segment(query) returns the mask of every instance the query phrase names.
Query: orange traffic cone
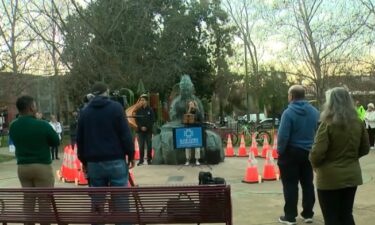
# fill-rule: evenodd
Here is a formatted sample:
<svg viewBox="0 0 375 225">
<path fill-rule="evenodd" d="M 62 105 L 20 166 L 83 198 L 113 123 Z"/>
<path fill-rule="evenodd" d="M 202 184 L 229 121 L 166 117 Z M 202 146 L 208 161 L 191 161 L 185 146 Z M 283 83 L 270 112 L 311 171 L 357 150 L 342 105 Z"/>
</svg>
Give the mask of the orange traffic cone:
<svg viewBox="0 0 375 225">
<path fill-rule="evenodd" d="M 272 156 L 274 159 L 278 159 L 277 144 L 277 133 L 275 132 L 273 141 L 272 152 Z"/>
<path fill-rule="evenodd" d="M 257 161 L 254 156 L 252 151 L 249 154 L 248 164 L 244 179 L 243 178 L 242 182 L 247 183 L 261 183 L 262 180 L 260 174 L 259 176 L 257 165 Z"/>
<path fill-rule="evenodd" d="M 128 187 L 134 187 L 135 186 L 135 182 L 134 177 L 133 170 L 129 170 L 129 176 Z"/>
<path fill-rule="evenodd" d="M 138 139 L 139 138 L 135 137 L 134 144 L 135 155 L 134 156 L 134 160 L 138 160 L 140 159 L 140 155 L 139 146 Z"/>
<path fill-rule="evenodd" d="M 227 146 L 226 149 L 225 156 L 228 157 L 233 157 L 234 155 L 234 151 L 232 143 L 230 134 L 228 134 Z"/>
<path fill-rule="evenodd" d="M 63 182 L 74 182 L 75 180 L 76 174 L 76 170 L 74 162 L 75 158 L 74 159 L 75 155 L 74 151 L 71 147 L 71 145 L 69 145 L 65 147 L 64 152 L 64 157 L 63 164 L 61 170 L 61 178 Z"/>
<path fill-rule="evenodd" d="M 244 138 L 244 135 L 242 134 L 241 133 L 241 137 L 240 146 L 238 151 L 238 155 L 236 156 L 241 157 L 247 157 L 248 155 L 246 149 Z"/>
<path fill-rule="evenodd" d="M 250 150 L 251 153 L 253 153 L 254 157 L 258 157 L 258 146 L 256 140 L 256 133 L 253 133 L 252 136 L 252 140 Z"/>
<path fill-rule="evenodd" d="M 266 163 L 264 164 L 263 173 L 263 180 L 267 180 L 269 181 L 274 180 L 278 180 L 279 177 L 276 172 L 277 170 L 276 166 L 273 159 L 271 151 L 269 151 L 268 150 L 267 155 L 268 153 Z"/>
<path fill-rule="evenodd" d="M 262 150 L 262 157 L 265 158 L 267 157 L 267 153 L 270 148 L 268 141 L 268 139 L 266 135 L 264 135 L 264 138 Z"/>
</svg>

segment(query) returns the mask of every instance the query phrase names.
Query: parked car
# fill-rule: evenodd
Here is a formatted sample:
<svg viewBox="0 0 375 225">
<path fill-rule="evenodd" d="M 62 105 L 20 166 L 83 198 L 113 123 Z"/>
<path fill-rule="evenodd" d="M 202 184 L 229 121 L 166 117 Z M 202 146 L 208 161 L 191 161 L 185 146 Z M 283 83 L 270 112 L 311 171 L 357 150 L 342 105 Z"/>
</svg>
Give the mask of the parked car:
<svg viewBox="0 0 375 225">
<path fill-rule="evenodd" d="M 279 119 L 277 118 L 268 118 L 261 120 L 259 124 L 259 127 L 263 129 L 267 129 L 278 128 L 279 126 Z"/>
<path fill-rule="evenodd" d="M 248 121 L 248 116 L 246 113 L 246 115 L 239 117 L 238 120 L 240 122 L 245 122 L 247 123 L 254 122 L 252 123 L 256 122 L 256 114 L 250 114 L 250 118 Z M 259 113 L 259 120 L 261 121 L 265 119 L 266 119 L 265 114 L 263 113 Z"/>
</svg>

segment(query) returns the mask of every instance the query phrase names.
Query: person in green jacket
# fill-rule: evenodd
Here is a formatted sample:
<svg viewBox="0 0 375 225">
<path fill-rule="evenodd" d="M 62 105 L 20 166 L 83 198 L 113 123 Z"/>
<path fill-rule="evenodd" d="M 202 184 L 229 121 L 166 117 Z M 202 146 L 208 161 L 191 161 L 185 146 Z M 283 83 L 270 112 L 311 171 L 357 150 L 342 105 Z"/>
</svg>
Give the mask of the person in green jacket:
<svg viewBox="0 0 375 225">
<path fill-rule="evenodd" d="M 358 117 L 362 120 L 360 121 L 364 121 L 365 117 L 366 111 L 363 106 L 362 106 L 358 100 L 356 102 L 356 109 Z"/>
<path fill-rule="evenodd" d="M 54 187 L 54 175 L 51 163 L 52 161 L 50 147 L 59 145 L 59 138 L 57 134 L 49 124 L 45 121 L 39 120 L 35 117 L 36 109 L 36 105 L 34 99 L 30 96 L 23 96 L 17 99 L 16 106 L 19 112 L 19 117 L 11 123 L 9 133 L 10 137 L 13 141 L 16 148 L 15 152 L 18 168 L 17 167 L 18 177 L 22 187 Z M 50 209 L 48 199 L 44 198 L 46 196 L 38 196 L 40 211 L 49 211 Z M 29 196 L 25 195 L 25 210 L 29 210 L 35 206 L 36 196 Z"/>
<path fill-rule="evenodd" d="M 355 224 L 352 212 L 357 186 L 362 184 L 362 176 L 359 162 L 359 158 L 369 153 L 370 146 L 368 136 L 363 122 L 359 119 L 353 102 L 347 90 L 340 87 L 336 87 L 326 92 L 327 100 L 320 117 L 321 124 L 318 129 L 312 149 L 309 158 L 316 173 L 316 182 L 318 197 L 325 223 L 325 225 L 353 225 Z"/>
</svg>

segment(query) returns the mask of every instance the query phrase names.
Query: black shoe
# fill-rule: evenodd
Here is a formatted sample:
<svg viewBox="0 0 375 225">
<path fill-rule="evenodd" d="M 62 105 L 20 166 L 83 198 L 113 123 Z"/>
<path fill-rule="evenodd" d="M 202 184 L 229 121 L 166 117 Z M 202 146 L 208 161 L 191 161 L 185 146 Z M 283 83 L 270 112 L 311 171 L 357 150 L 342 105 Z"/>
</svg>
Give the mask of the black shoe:
<svg viewBox="0 0 375 225">
<path fill-rule="evenodd" d="M 56 160 L 60 160 L 60 158 L 56 158 Z"/>
<path fill-rule="evenodd" d="M 281 223 L 289 225 L 295 225 L 297 224 L 295 219 L 293 220 L 288 220 L 284 217 L 286 216 L 280 216 L 278 221 Z"/>
<path fill-rule="evenodd" d="M 143 162 L 138 162 L 137 166 L 139 166 L 143 165 Z"/>
<path fill-rule="evenodd" d="M 147 162 L 148 165 L 151 165 L 152 163 L 151 159 L 150 161 L 149 159 Z"/>
</svg>

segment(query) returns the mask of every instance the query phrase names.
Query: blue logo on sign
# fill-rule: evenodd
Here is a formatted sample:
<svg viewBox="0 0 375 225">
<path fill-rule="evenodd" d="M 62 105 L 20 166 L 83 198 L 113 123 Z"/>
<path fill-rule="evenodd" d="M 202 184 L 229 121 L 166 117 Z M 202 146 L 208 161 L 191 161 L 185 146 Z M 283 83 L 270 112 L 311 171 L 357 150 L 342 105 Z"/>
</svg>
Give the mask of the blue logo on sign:
<svg viewBox="0 0 375 225">
<path fill-rule="evenodd" d="M 175 147 L 178 148 L 188 148 L 201 147 L 203 146 L 202 139 L 202 128 L 200 127 L 185 127 L 183 128 L 176 128 L 175 131 Z"/>
</svg>

